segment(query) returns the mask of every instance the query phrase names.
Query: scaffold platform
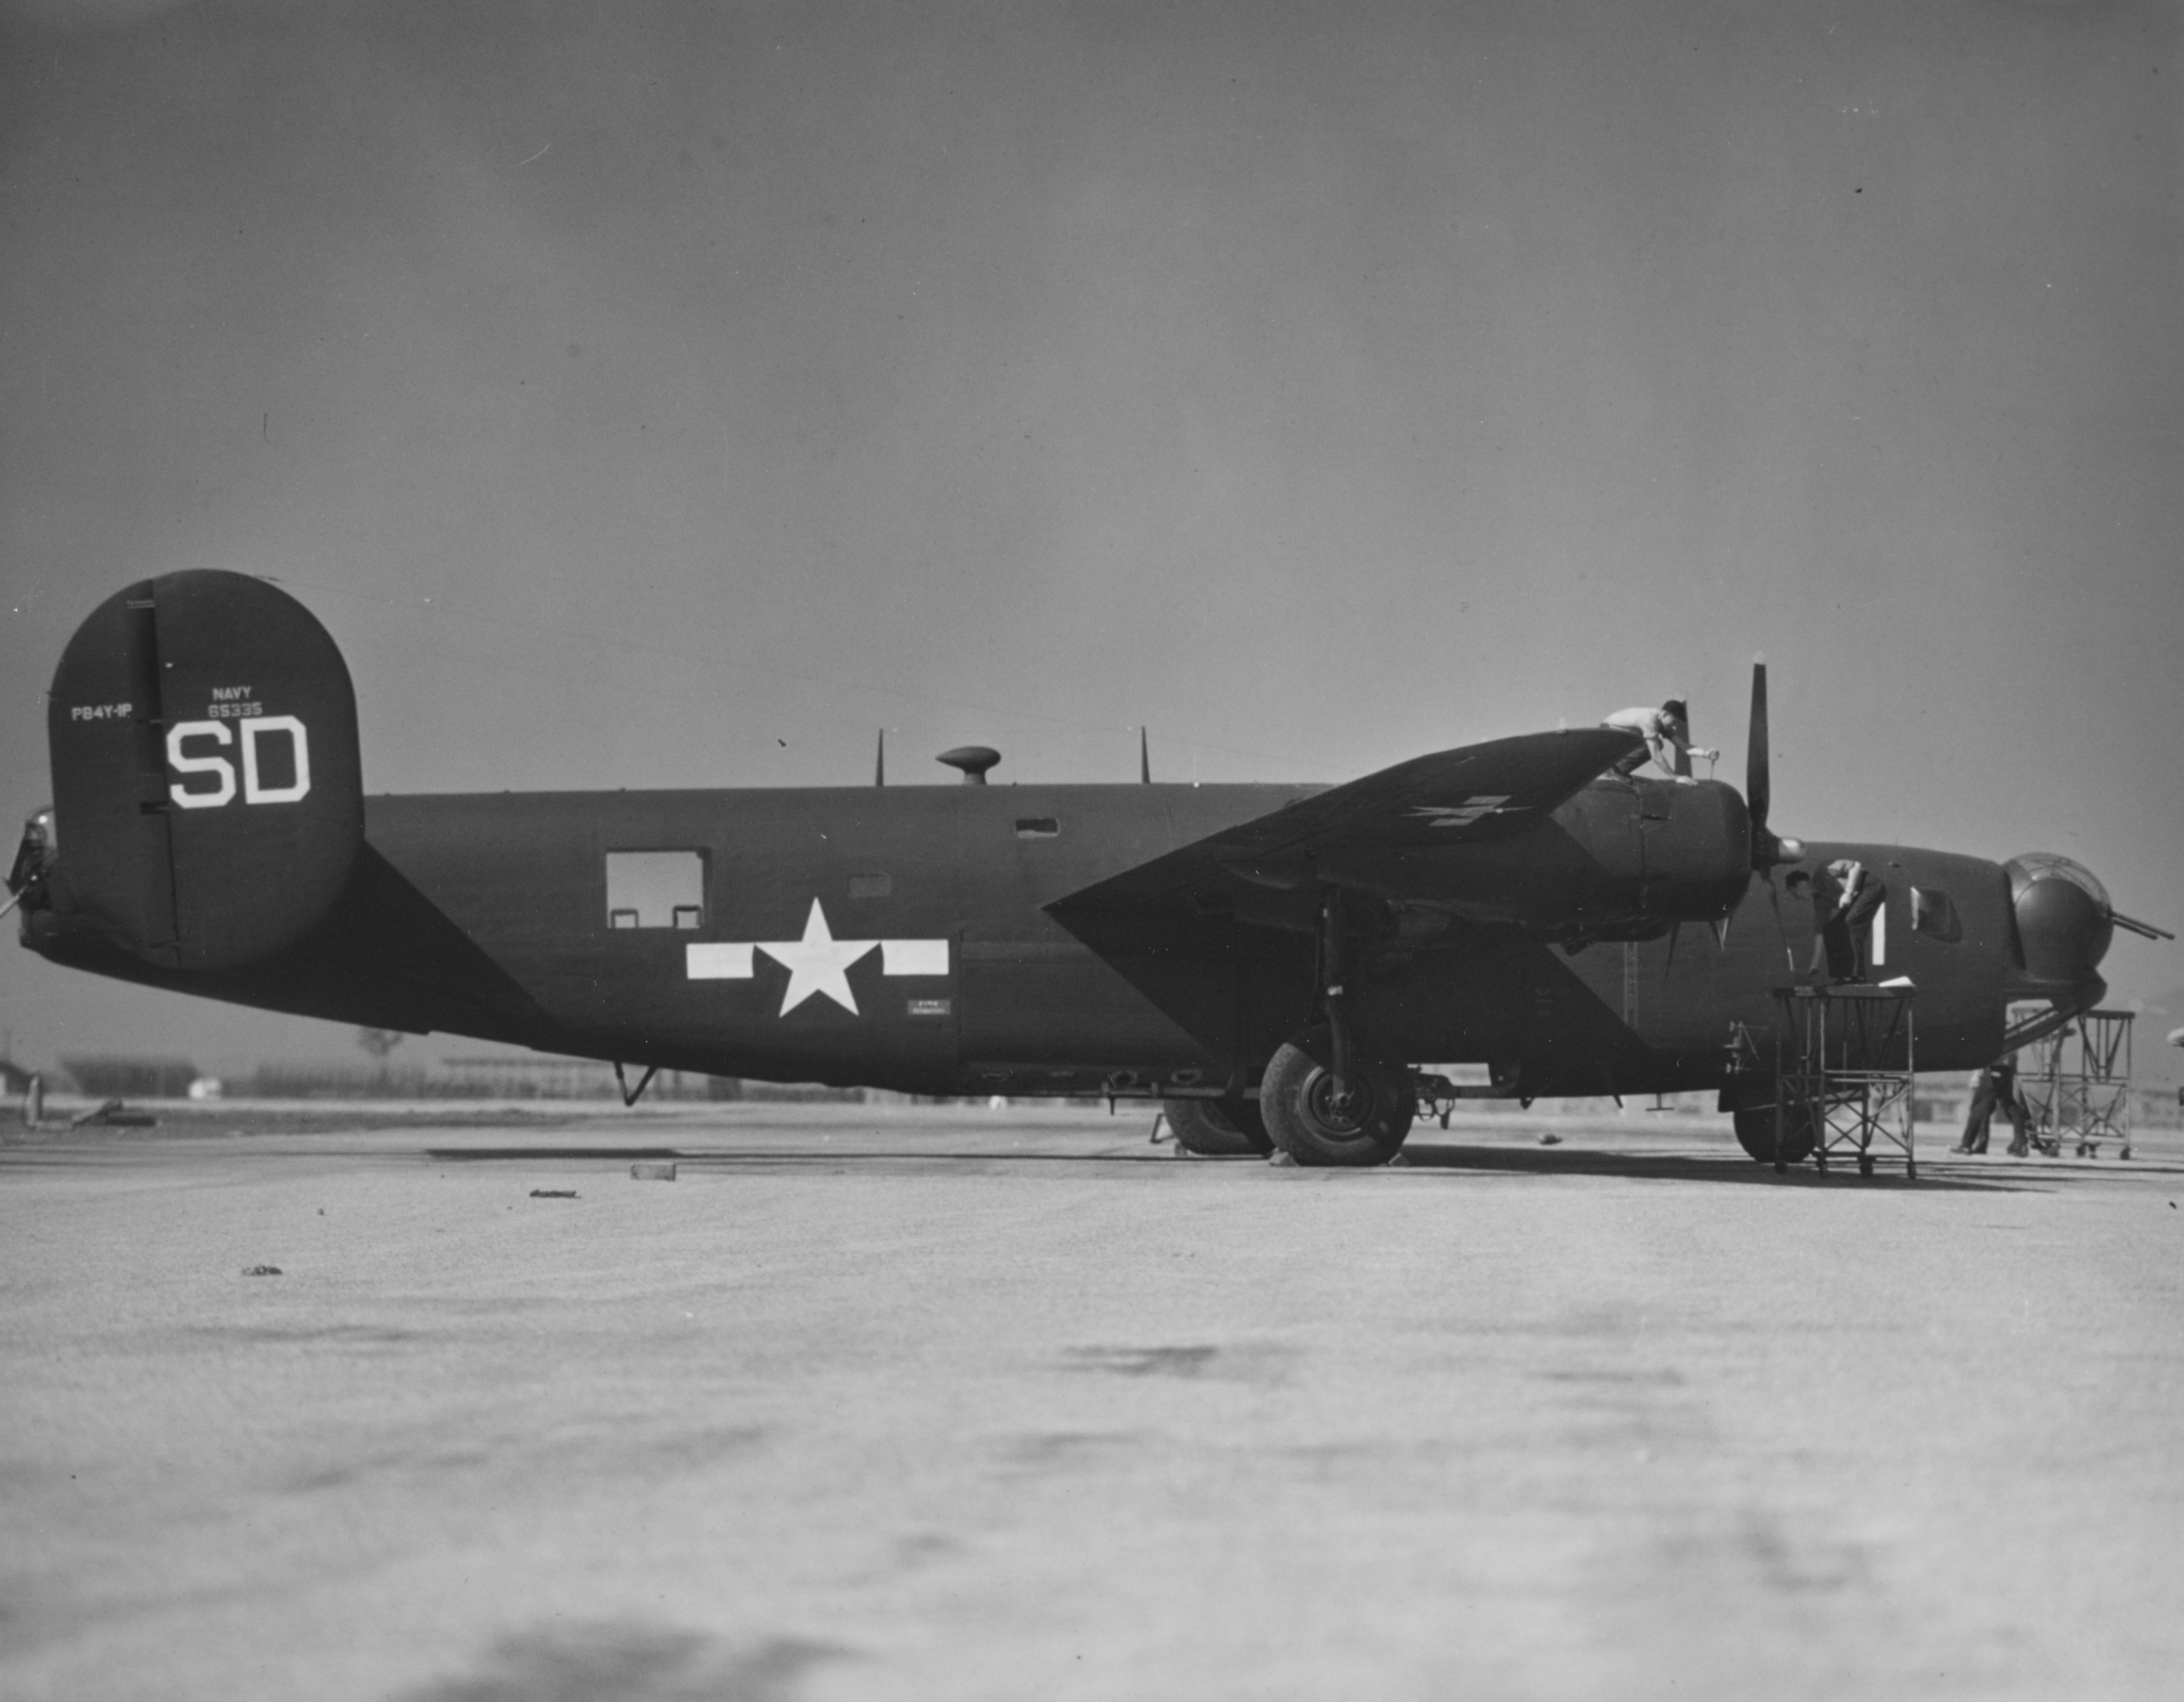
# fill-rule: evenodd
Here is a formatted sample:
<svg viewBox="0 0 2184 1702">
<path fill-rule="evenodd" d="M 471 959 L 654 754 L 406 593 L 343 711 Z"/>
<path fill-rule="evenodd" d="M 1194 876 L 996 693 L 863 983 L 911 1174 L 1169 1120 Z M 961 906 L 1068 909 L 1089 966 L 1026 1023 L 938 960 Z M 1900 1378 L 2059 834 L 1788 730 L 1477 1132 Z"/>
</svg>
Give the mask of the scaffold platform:
<svg viewBox="0 0 2184 1702">
<path fill-rule="evenodd" d="M 2131 1093 L 2133 1012 L 2113 1010 L 2080 1011 L 2065 1024 L 2020 1049 L 2018 1082 L 2031 1124 L 2031 1142 L 2048 1156 L 2059 1156 L 2065 1140 L 2072 1143 L 2075 1156 L 2098 1158 L 2102 1144 L 2115 1143 L 2119 1159 L 2131 1159 Z"/>
<path fill-rule="evenodd" d="M 1825 1175 L 1833 1157 L 1854 1160 L 1862 1176 L 1874 1175 L 1876 1152 L 1901 1154 L 1908 1178 L 1917 1178 L 1914 1133 L 1915 1045 L 1914 987 L 1902 984 L 1794 985 L 1774 989 L 1780 1011 L 1775 1036 L 1778 1173 L 1787 1168 L 1780 1154 L 1795 1148 L 1795 1132 L 1808 1129 L 1815 1165 Z"/>
</svg>

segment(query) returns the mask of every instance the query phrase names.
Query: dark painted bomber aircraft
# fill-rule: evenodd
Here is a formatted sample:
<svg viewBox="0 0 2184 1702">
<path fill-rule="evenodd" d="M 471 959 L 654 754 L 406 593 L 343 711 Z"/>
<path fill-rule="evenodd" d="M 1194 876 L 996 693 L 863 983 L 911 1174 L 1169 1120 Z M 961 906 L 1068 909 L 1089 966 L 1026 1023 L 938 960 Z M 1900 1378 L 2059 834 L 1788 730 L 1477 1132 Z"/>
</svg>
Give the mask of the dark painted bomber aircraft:
<svg viewBox="0 0 2184 1702">
<path fill-rule="evenodd" d="M 92 612 L 63 654 L 47 704 L 53 804 L 32 818 L 10 876 L 25 944 L 56 963 L 179 992 L 373 1027 L 453 1032 L 622 1065 L 950 1094 L 1133 1096 L 1162 1099 L 1185 1146 L 1210 1154 L 1284 1150 L 1303 1165 L 1377 1164 L 1396 1154 L 1418 1110 L 1451 1091 L 1418 1066 L 1458 1060 L 1490 1066 L 1473 1093 L 1522 1098 L 1716 1089 L 1753 1156 L 1778 1159 L 1774 1076 L 1776 989 L 1810 974 L 1815 909 L 1787 878 L 1851 857 L 1886 882 L 1870 948 L 1874 975 L 1914 983 L 1919 1066 L 1961 1070 L 2000 1055 L 2010 1005 L 2031 1000 L 2059 1021 L 2102 997 L 2098 966 L 2121 918 L 2090 872 L 2058 856 L 1994 862 L 1939 850 L 1791 840 L 1771 832 L 1763 668 L 1755 670 L 1747 787 L 1618 773 L 1638 737 L 1603 727 L 1511 737 L 1424 756 L 1342 785 L 983 785 L 990 750 L 949 753 L 972 786 L 365 797 L 349 674 L 324 627 L 286 592 L 246 576 L 186 570 L 128 586 Z"/>
</svg>

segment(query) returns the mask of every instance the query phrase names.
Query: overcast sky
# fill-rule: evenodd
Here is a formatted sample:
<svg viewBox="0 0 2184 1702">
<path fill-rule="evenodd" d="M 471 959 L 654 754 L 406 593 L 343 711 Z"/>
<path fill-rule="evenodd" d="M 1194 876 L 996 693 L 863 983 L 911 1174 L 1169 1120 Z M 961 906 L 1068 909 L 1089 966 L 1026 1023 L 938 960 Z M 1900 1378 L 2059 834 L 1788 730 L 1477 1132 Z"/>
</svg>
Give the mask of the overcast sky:
<svg viewBox="0 0 2184 1702">
<path fill-rule="evenodd" d="M 48 798 L 42 695 L 69 632 L 111 590 L 153 572 L 217 566 L 278 577 L 326 622 L 357 677 L 371 791 L 862 782 L 883 724 L 894 778 L 951 780 L 928 756 L 970 739 L 1004 750 L 996 779 L 1131 779 L 1143 721 L 1159 778 L 1340 780 L 1420 752 L 1681 694 L 1741 784 L 1748 663 L 1764 649 L 1774 685 L 1775 825 L 1786 832 L 2081 858 L 2132 915 L 2183 925 L 2184 289 L 2177 7 L 2121 4 L 1092 5 L 221 4 L 4 0 L 0 45 L 0 804 L 20 815 Z M 0 1015 L 33 1062 L 72 1048 L 352 1052 L 347 1032 L 114 987 L 46 965 L 0 944 Z M 2119 998 L 2184 987 L 2184 949 L 2120 938 L 2107 967 Z"/>
</svg>

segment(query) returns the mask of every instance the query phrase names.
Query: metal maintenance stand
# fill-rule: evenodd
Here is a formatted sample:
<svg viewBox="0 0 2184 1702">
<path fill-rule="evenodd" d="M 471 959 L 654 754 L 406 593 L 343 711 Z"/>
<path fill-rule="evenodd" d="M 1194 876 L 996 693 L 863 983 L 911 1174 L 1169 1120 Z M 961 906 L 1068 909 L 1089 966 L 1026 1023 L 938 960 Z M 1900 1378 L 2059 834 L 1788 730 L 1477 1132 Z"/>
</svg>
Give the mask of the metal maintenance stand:
<svg viewBox="0 0 2184 1702">
<path fill-rule="evenodd" d="M 2131 1088 L 2134 1014 L 2127 1011 L 2097 1010 L 2079 1013 L 2070 1022 L 2023 1048 L 2018 1084 L 2033 1124 L 2032 1143 L 2049 1156 L 2059 1155 L 2064 1138 L 2072 1140 L 2076 1157 L 2097 1157 L 2103 1143 L 2116 1142 L 2120 1160 L 2132 1158 Z"/>
<path fill-rule="evenodd" d="M 1825 1174 L 1831 1156 L 1854 1157 L 1862 1176 L 1873 1175 L 1876 1148 L 1901 1152 L 1909 1179 L 1917 1176 L 1914 1138 L 1914 1021 L 1913 987 L 1851 985 L 1786 987 L 1774 989 L 1781 1015 L 1775 1030 L 1778 1154 L 1786 1149 L 1787 1132 L 1801 1126 L 1811 1130 L 1816 1168 Z"/>
</svg>

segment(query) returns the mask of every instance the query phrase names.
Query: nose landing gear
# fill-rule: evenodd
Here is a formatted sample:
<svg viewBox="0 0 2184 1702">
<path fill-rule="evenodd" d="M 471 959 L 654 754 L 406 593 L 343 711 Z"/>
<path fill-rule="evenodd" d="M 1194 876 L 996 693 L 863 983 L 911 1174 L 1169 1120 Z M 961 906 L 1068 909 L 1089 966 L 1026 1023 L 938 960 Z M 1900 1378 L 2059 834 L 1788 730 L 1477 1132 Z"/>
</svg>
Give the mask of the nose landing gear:
<svg viewBox="0 0 2184 1702">
<path fill-rule="evenodd" d="M 1816 1142 L 1808 1105 L 1794 1100 L 1784 1109 L 1778 1126 L 1776 1108 L 1771 1103 L 1737 1110 L 1733 1115 L 1733 1126 L 1736 1139 L 1750 1157 L 1761 1163 L 1801 1164 L 1812 1155 Z"/>
</svg>

